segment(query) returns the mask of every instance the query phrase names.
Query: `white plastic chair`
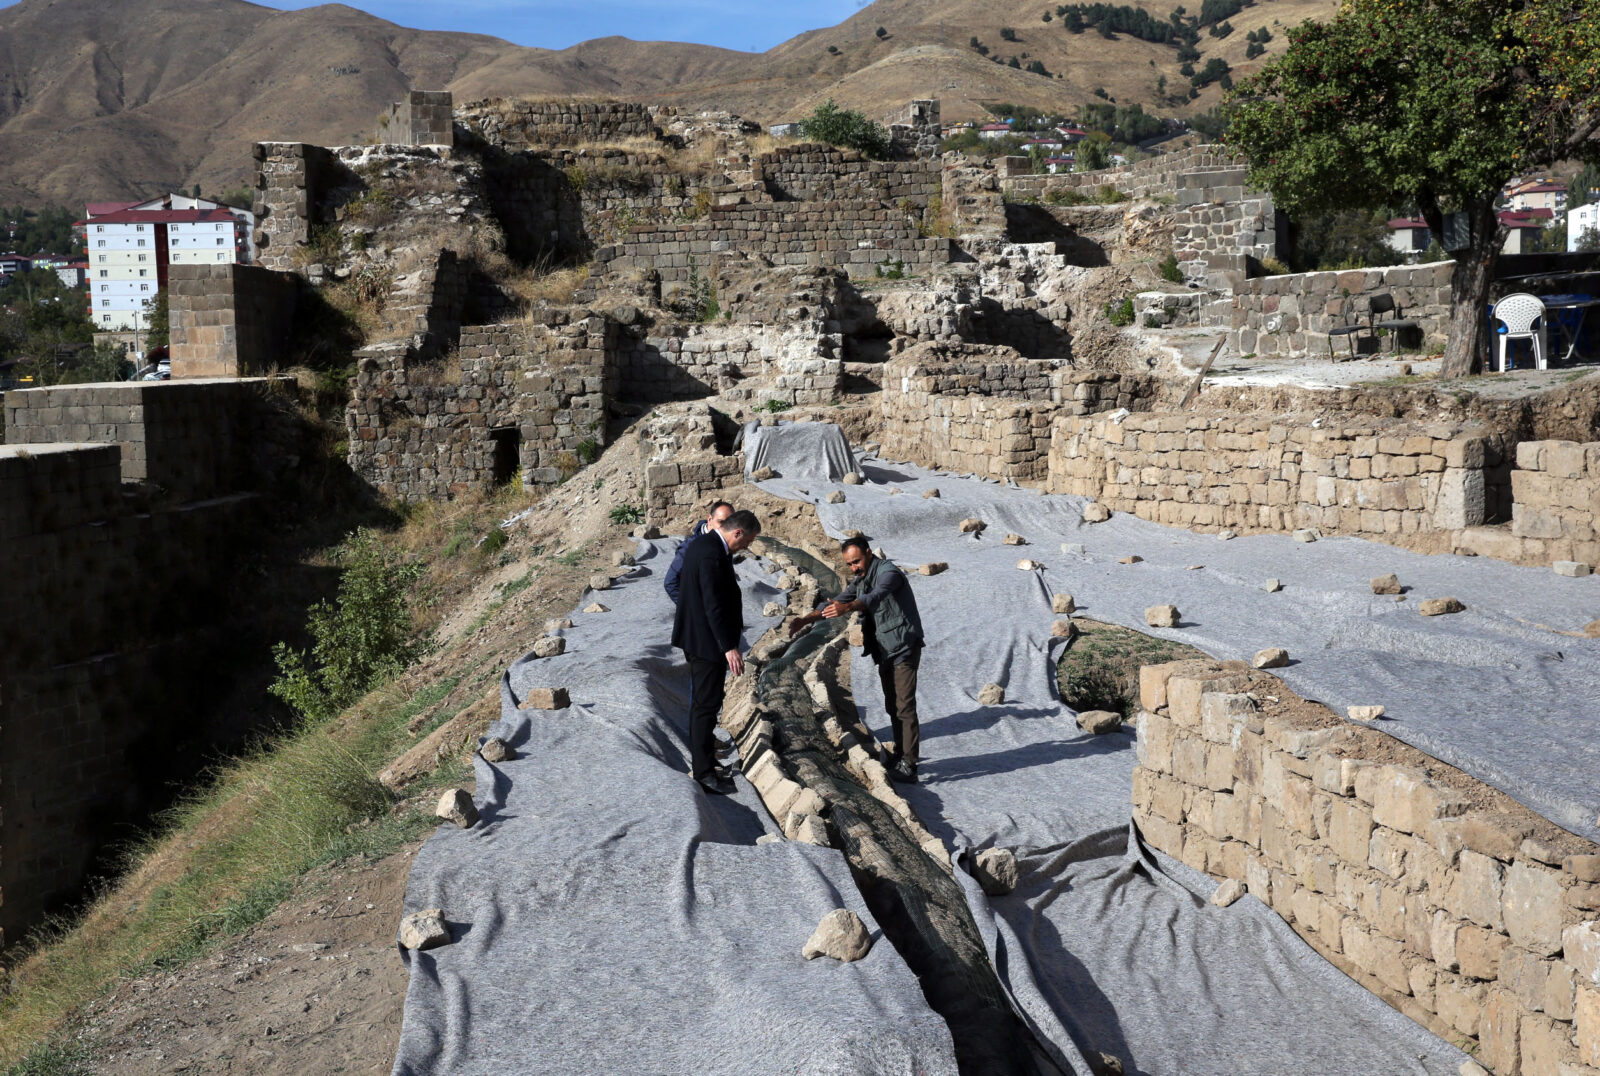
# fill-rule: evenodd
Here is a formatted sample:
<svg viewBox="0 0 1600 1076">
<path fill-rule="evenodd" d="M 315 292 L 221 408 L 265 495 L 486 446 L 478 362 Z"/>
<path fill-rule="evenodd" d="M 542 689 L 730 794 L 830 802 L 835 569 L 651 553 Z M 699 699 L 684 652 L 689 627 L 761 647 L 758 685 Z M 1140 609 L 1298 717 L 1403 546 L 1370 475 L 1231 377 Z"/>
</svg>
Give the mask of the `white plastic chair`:
<svg viewBox="0 0 1600 1076">
<path fill-rule="evenodd" d="M 1505 327 L 1498 332 L 1499 371 L 1504 372 L 1508 369 L 1510 341 L 1518 339 L 1530 340 L 1536 367 L 1542 370 L 1547 368 L 1548 344 L 1544 303 L 1536 296 L 1526 293 L 1516 293 L 1502 298 L 1492 307 L 1491 316 Z"/>
</svg>

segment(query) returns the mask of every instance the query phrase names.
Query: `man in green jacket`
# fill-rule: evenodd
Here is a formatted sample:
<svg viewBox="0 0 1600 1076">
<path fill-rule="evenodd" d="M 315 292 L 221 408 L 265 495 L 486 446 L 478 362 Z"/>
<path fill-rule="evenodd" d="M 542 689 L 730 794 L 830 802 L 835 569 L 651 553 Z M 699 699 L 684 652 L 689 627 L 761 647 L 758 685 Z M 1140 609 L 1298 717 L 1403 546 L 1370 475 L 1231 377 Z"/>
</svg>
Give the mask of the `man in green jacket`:
<svg viewBox="0 0 1600 1076">
<path fill-rule="evenodd" d="M 853 579 L 845 591 L 812 614 L 796 618 L 791 625 L 791 633 L 822 618 L 835 618 L 859 611 L 869 614 L 863 618 L 863 651 L 877 663 L 887 714 L 892 720 L 895 742 L 889 772 L 892 779 L 905 783 L 916 783 L 920 749 L 919 721 L 916 706 L 917 676 L 925 637 L 912 590 L 903 572 L 888 560 L 874 556 L 865 537 L 851 537 L 840 544 L 843 560 Z"/>
</svg>

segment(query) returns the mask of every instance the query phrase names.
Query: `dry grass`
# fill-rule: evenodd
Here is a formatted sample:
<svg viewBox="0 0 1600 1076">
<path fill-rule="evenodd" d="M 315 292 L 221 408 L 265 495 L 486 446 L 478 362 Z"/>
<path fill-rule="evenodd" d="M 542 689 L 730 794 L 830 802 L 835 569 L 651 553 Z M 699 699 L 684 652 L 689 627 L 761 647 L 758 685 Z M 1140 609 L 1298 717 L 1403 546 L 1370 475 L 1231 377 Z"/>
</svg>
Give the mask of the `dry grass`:
<svg viewBox="0 0 1600 1076">
<path fill-rule="evenodd" d="M 563 305 L 571 302 L 575 293 L 590 278 L 590 265 L 585 265 L 555 270 L 542 270 L 536 267 L 514 272 L 501 278 L 501 284 L 527 308 L 540 304 Z"/>
</svg>

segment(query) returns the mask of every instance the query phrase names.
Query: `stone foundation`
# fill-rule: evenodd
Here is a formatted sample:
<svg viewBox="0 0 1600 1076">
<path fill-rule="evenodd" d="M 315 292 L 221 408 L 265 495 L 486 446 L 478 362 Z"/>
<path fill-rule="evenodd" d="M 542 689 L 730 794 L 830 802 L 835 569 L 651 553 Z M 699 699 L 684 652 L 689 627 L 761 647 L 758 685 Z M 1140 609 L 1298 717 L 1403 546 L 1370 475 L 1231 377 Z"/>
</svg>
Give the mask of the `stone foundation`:
<svg viewBox="0 0 1600 1076">
<path fill-rule="evenodd" d="M 298 278 L 290 274 L 246 265 L 178 265 L 170 266 L 168 277 L 171 370 L 173 379 L 239 377 L 274 369 L 288 352 L 298 294 Z"/>
<path fill-rule="evenodd" d="M 1292 710 L 1271 700 L 1293 698 L 1280 682 L 1242 666 L 1189 662 L 1143 668 L 1133 797 L 1135 821 L 1148 844 L 1216 877 L 1242 882 L 1330 961 L 1433 1032 L 1475 1050 L 1477 1060 L 1502 1076 L 1596 1076 L 1600 1062 L 1600 848 L 1558 829 L 1505 796 L 1377 732 L 1302 705 Z"/>
<path fill-rule="evenodd" d="M 1516 449 L 1517 468 L 1511 475 L 1513 498 L 1511 532 L 1522 545 L 1520 558 L 1549 561 L 1576 561 L 1600 566 L 1600 441 L 1584 444 L 1568 441 L 1521 442 Z"/>
</svg>

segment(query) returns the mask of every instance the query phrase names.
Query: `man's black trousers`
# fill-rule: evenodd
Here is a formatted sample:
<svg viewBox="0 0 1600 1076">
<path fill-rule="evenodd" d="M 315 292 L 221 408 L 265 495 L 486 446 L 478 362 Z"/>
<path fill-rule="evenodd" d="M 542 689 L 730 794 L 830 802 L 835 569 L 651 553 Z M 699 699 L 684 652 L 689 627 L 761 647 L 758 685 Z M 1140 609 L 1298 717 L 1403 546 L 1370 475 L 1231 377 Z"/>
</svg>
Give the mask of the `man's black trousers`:
<svg viewBox="0 0 1600 1076">
<path fill-rule="evenodd" d="M 711 773 L 715 762 L 714 747 L 714 732 L 724 700 L 728 667 L 726 658 L 704 659 L 686 655 L 690 673 L 692 693 L 690 707 L 689 738 L 691 775 L 697 778 Z"/>
</svg>

